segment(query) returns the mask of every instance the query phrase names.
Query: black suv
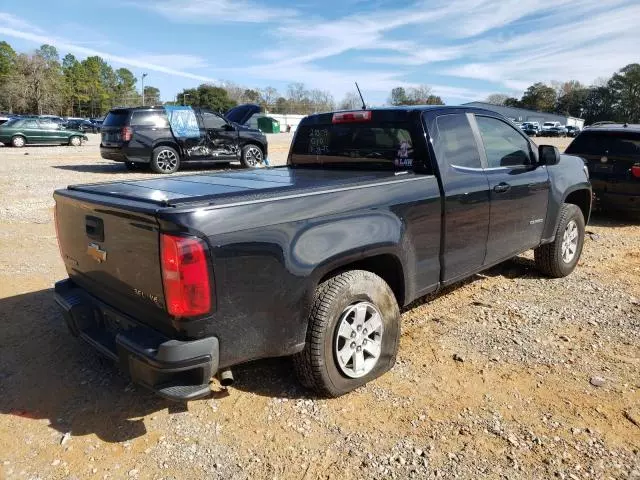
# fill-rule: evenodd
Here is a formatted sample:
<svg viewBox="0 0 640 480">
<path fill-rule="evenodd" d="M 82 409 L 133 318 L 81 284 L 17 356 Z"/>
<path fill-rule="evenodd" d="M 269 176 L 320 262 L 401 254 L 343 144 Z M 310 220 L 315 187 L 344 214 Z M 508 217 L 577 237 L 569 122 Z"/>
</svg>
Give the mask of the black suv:
<svg viewBox="0 0 640 480">
<path fill-rule="evenodd" d="M 599 205 L 606 209 L 614 209 L 640 211 L 640 125 L 622 124 L 606 124 L 590 127 L 582 131 L 567 148 L 566 153 L 579 156 L 583 158 L 588 167 L 594 192 Z"/>
<path fill-rule="evenodd" d="M 186 107 L 150 107 L 118 108 L 110 111 L 102 124 L 100 149 L 102 158 L 122 162 L 131 170 L 149 165 L 154 172 L 166 174 L 177 172 L 182 162 L 209 162 L 226 163 L 239 160 L 246 167 L 254 167 L 265 162 L 267 154 L 267 138 L 262 132 L 244 125 L 252 115 L 260 111 L 259 105 L 241 105 L 230 110 L 224 116 L 205 109 Z"/>
</svg>

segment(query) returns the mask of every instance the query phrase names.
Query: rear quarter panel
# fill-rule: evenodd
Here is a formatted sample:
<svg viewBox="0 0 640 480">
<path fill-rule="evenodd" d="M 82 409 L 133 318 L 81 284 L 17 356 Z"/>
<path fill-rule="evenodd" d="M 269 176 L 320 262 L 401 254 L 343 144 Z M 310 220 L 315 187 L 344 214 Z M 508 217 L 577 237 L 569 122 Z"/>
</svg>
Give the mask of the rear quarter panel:
<svg viewBox="0 0 640 480">
<path fill-rule="evenodd" d="M 348 263 L 379 254 L 391 254 L 398 258 L 404 267 L 405 299 L 411 299 L 431 282 L 437 284 L 439 273 L 440 221 L 440 197 L 436 177 L 412 175 L 406 179 L 385 184 L 337 191 L 203 209 L 160 217 L 161 229 L 170 228 L 171 224 L 189 225 L 192 232 L 207 238 L 212 254 L 216 299 L 216 311 L 211 319 L 201 324 L 197 336 L 216 335 L 220 341 L 221 349 L 220 365 L 224 367 L 258 358 L 291 354 L 303 349 L 309 310 L 316 286 L 326 274 Z"/>
</svg>

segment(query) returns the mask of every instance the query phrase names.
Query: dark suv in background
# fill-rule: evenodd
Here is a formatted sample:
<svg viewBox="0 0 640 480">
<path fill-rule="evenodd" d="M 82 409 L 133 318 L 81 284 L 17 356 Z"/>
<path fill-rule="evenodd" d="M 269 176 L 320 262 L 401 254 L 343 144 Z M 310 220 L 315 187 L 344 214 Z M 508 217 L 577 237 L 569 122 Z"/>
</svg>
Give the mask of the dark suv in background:
<svg viewBox="0 0 640 480">
<path fill-rule="evenodd" d="M 582 157 L 587 164 L 591 179 L 593 190 L 599 205 L 604 209 L 625 210 L 640 212 L 640 125 L 622 124 L 606 124 L 587 128 L 582 131 L 566 149 L 566 153 Z"/>
<path fill-rule="evenodd" d="M 244 167 L 255 167 L 265 162 L 267 151 L 267 138 L 261 131 L 244 126 L 250 117 L 260 111 L 260 107 L 256 105 L 241 105 L 232 109 L 223 115 L 204 109 L 185 107 L 151 107 L 119 108 L 111 110 L 107 115 L 101 127 L 101 156 L 106 159 L 124 162 L 128 169 L 137 169 L 149 165 L 154 172 L 166 174 L 173 173 L 179 169 L 182 162 L 205 162 L 226 163 L 239 160 Z"/>
</svg>

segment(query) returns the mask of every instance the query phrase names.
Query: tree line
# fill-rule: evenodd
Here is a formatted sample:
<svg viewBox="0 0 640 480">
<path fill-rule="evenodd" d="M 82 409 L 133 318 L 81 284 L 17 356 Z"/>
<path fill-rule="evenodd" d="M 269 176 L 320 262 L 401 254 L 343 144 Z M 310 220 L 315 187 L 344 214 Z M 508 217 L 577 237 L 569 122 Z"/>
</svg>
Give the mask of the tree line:
<svg viewBox="0 0 640 480">
<path fill-rule="evenodd" d="M 180 105 L 189 105 L 197 107 L 203 107 L 223 112 L 236 105 L 246 103 L 252 103 L 260 105 L 265 112 L 280 114 L 302 114 L 306 115 L 319 112 L 334 110 L 336 105 L 334 98 L 329 92 L 316 89 L 307 89 L 303 83 L 293 83 L 289 84 L 285 93 L 281 94 L 276 88 L 269 86 L 263 89 L 250 88 L 241 86 L 231 82 L 224 82 L 219 86 L 208 84 L 202 84 L 196 88 L 185 89 L 177 95 L 175 102 L 166 102 L 169 104 L 176 103 Z"/>
<path fill-rule="evenodd" d="M 131 71 L 125 68 L 114 69 L 99 56 L 92 56 L 80 61 L 73 54 L 68 54 L 61 60 L 56 48 L 50 45 L 43 45 L 31 53 L 18 53 L 5 41 L 0 41 L 0 110 L 18 114 L 55 114 L 65 116 L 96 117 L 104 115 L 109 109 L 118 106 L 132 106 L 142 104 L 142 96 L 136 87 L 138 80 Z M 146 104 L 156 104 L 160 102 L 160 91 L 152 86 L 145 86 L 145 94 Z"/>
<path fill-rule="evenodd" d="M 619 122 L 640 123 L 640 64 L 629 64 L 615 73 L 608 79 L 597 80 L 593 85 L 587 86 L 575 80 L 561 82 L 555 81 L 548 85 L 539 81 L 528 87 L 520 99 L 503 94 L 493 94 L 486 98 L 487 103 L 530 109 L 544 112 L 561 114 L 585 119 L 586 125 L 599 121 L 612 121 Z"/>
</svg>

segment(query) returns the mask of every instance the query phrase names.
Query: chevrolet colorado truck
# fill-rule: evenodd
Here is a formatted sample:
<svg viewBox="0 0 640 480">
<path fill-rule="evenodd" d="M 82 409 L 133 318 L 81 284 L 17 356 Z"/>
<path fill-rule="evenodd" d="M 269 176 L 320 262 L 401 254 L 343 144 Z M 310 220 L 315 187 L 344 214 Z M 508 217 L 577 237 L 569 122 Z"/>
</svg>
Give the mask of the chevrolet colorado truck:
<svg viewBox="0 0 640 480">
<path fill-rule="evenodd" d="M 420 297 L 534 248 L 536 266 L 549 277 L 564 277 L 574 270 L 581 254 L 593 194 L 583 159 L 560 154 L 554 146 L 537 146 L 513 124 L 496 113 L 477 108 L 434 106 L 346 111 L 308 116 L 299 124 L 285 167 L 73 186 L 54 192 L 58 241 L 69 278 L 55 284 L 55 298 L 72 333 L 118 363 L 137 382 L 170 399 L 181 401 L 208 396 L 213 376 L 225 386 L 233 381 L 231 367 L 254 359 L 290 355 L 301 383 L 323 396 L 340 396 L 383 374 L 394 365 L 400 337 L 400 308 Z"/>
</svg>

